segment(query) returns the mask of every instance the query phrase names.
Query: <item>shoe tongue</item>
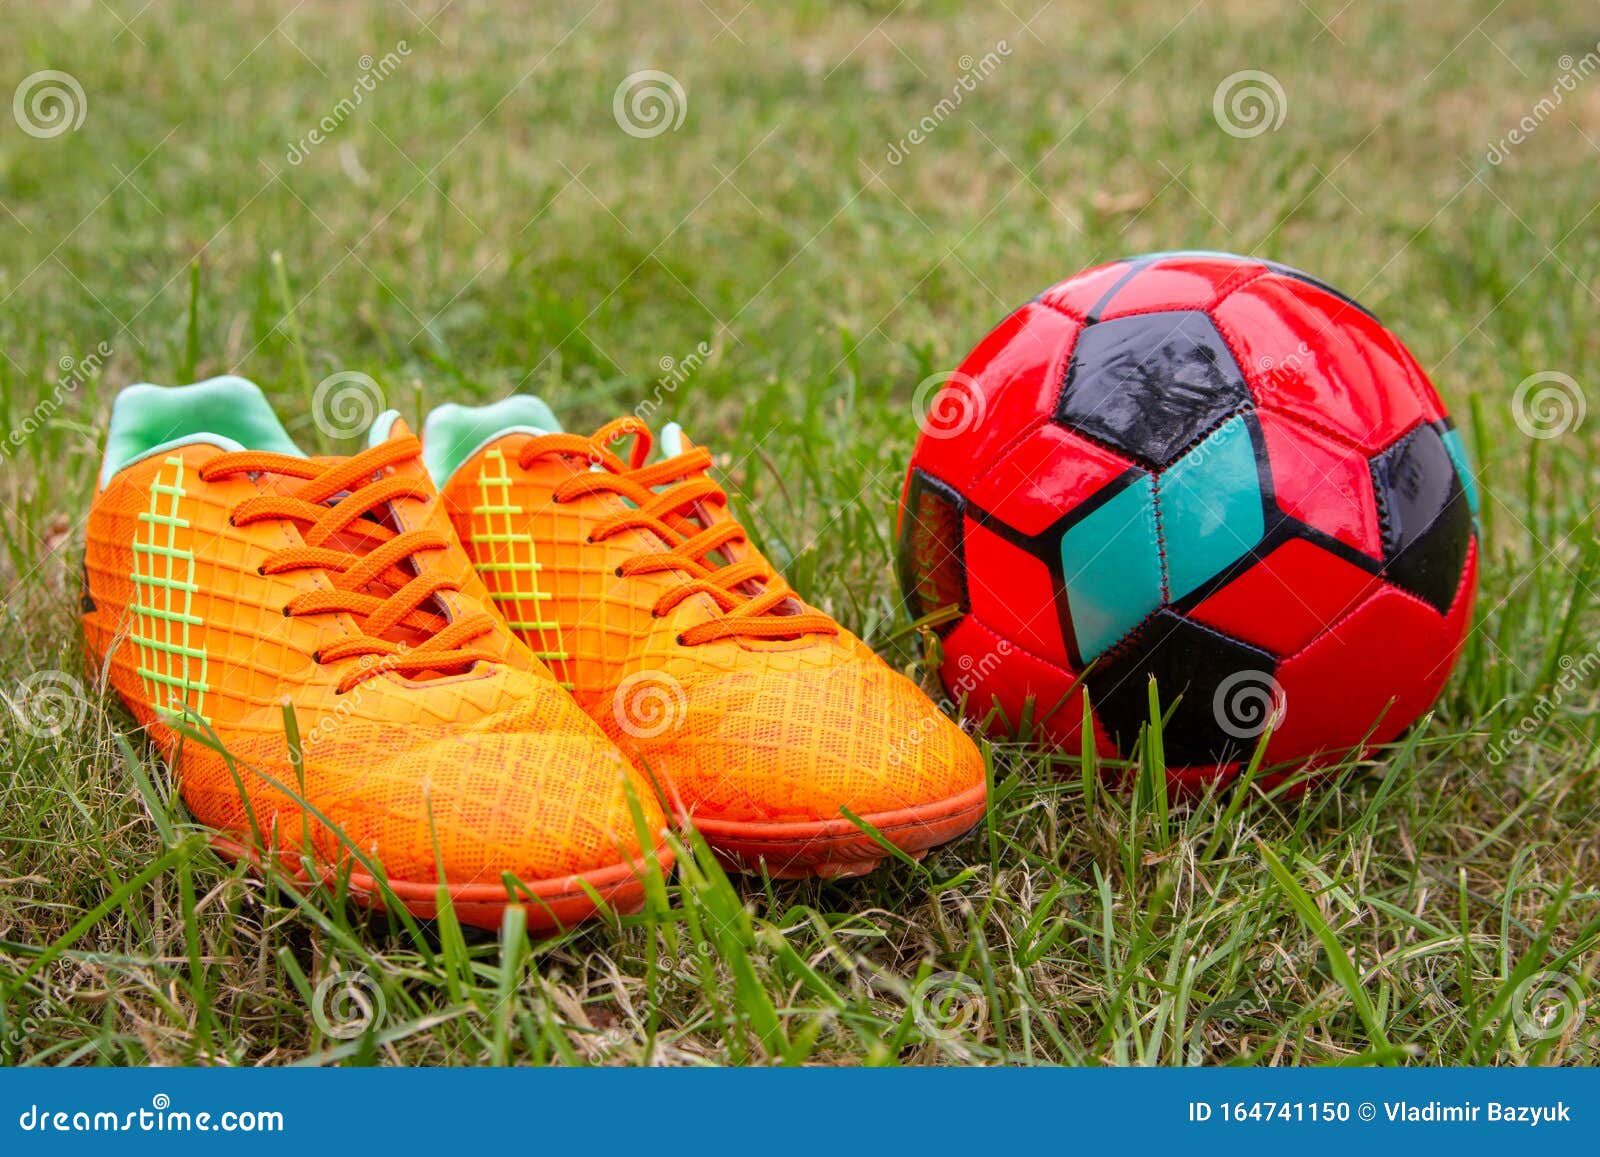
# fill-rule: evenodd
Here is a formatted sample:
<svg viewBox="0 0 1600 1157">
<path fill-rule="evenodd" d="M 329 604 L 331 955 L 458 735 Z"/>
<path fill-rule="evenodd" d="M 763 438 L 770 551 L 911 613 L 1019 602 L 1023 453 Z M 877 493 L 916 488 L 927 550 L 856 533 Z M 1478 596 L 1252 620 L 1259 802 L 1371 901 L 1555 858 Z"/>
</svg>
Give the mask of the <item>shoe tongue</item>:
<svg viewBox="0 0 1600 1157">
<path fill-rule="evenodd" d="M 660 432 L 660 450 L 662 457 L 668 458 L 677 456 L 693 448 L 693 444 L 677 422 L 671 422 L 663 426 Z"/>
<path fill-rule="evenodd" d="M 407 424 L 400 415 L 399 411 L 391 409 L 379 414 L 369 429 L 366 444 L 369 449 L 384 443 L 410 436 L 411 432 Z"/>
<path fill-rule="evenodd" d="M 397 410 L 388 410 L 379 415 L 369 429 L 365 445 L 367 449 L 412 436 L 409 427 Z M 344 533 L 331 537 L 325 545 L 333 549 L 346 551 L 358 555 L 372 548 L 371 541 L 358 534 Z M 384 634 L 390 642 L 417 645 L 426 640 L 427 634 L 399 625 Z M 365 585 L 364 592 L 380 598 L 387 597 L 395 589 L 380 577 Z M 390 522 L 388 508 L 380 508 L 365 516 L 367 520 L 399 529 Z M 411 473 L 420 472 L 420 466 L 413 460 L 397 464 L 396 472 Z M 332 506 L 346 495 L 333 496 L 325 505 Z M 415 560 L 407 560 L 402 569 L 410 570 L 415 564 Z M 400 503 L 409 504 L 417 503 L 415 499 L 401 499 Z"/>
<path fill-rule="evenodd" d="M 424 462 L 435 483 L 443 487 L 458 469 L 479 450 L 500 437 L 515 432 L 534 434 L 561 433 L 562 427 L 549 406 L 538 397 L 518 394 L 488 405 L 478 407 L 448 404 L 435 408 L 424 421 L 422 437 Z"/>
</svg>

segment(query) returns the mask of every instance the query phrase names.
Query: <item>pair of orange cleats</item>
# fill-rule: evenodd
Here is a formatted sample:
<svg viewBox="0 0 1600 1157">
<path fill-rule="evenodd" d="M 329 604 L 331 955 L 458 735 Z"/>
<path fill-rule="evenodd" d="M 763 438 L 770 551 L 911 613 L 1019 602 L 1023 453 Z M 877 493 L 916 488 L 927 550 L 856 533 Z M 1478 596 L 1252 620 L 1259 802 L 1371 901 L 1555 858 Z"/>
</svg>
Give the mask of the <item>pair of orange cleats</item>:
<svg viewBox="0 0 1600 1157">
<path fill-rule="evenodd" d="M 545 403 L 524 395 L 479 408 L 444 405 L 428 416 L 419 441 L 392 410 L 376 418 L 363 451 L 348 457 L 305 457 L 254 384 L 228 376 L 186 387 L 130 386 L 116 398 L 87 534 L 83 623 L 93 661 L 172 763 L 184 800 L 224 855 L 275 860 L 306 882 L 338 880 L 361 900 L 434 916 L 444 891 L 460 920 L 495 928 L 509 904 L 523 907 L 533 928 L 571 925 L 605 904 L 621 911 L 641 904 L 649 863 L 669 868 L 668 815 L 690 822 L 727 864 L 776 876 L 843 876 L 870 870 L 896 848 L 915 856 L 975 826 L 985 809 L 985 765 L 974 744 L 913 685 L 824 613 L 806 605 L 752 545 L 709 472 L 711 456 L 669 425 L 653 462 L 651 431 L 634 417 L 615 420 L 590 437 L 563 432 Z"/>
</svg>

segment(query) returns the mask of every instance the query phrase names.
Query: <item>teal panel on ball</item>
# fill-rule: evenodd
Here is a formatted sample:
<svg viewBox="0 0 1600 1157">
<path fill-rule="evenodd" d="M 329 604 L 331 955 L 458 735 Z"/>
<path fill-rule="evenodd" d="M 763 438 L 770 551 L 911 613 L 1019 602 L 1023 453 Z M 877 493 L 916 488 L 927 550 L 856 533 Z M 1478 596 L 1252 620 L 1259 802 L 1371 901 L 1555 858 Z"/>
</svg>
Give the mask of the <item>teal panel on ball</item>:
<svg viewBox="0 0 1600 1157">
<path fill-rule="evenodd" d="M 1158 479 L 1161 529 L 1165 547 L 1169 597 L 1177 601 L 1244 556 L 1264 535 L 1263 506 L 1254 448 L 1244 418 L 1231 419 L 1165 471 Z"/>
<path fill-rule="evenodd" d="M 1442 441 L 1463 485 L 1470 510 L 1475 520 L 1479 514 L 1480 504 L 1479 493 L 1474 473 L 1471 468 L 1464 442 L 1459 430 L 1452 428 L 1442 433 Z"/>
<path fill-rule="evenodd" d="M 1086 661 L 1095 658 L 1162 605 L 1161 565 L 1155 514 L 1153 478 L 1146 474 L 1069 529 L 1062 537 L 1061 550 L 1071 621 L 1081 656 Z"/>
</svg>

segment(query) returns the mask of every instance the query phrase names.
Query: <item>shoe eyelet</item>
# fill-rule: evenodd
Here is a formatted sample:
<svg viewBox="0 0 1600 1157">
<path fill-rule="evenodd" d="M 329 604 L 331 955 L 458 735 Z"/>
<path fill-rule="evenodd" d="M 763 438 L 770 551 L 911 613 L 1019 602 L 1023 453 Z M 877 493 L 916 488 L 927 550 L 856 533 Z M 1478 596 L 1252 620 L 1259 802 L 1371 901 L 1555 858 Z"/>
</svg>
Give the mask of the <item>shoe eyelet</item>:
<svg viewBox="0 0 1600 1157">
<path fill-rule="evenodd" d="M 323 662 L 322 652 L 318 649 L 312 653 L 312 659 L 315 664 L 321 665 Z"/>
<path fill-rule="evenodd" d="M 258 576 L 266 577 L 266 572 L 264 568 L 264 564 L 258 564 L 256 571 Z"/>
<path fill-rule="evenodd" d="M 620 565 L 614 569 L 614 575 L 618 578 L 624 578 L 623 571 Z"/>
<path fill-rule="evenodd" d="M 587 545 L 596 545 L 596 540 L 592 534 L 590 534 L 586 537 L 585 541 Z"/>
<path fill-rule="evenodd" d="M 679 633 L 675 639 L 675 643 L 680 646 L 687 646 L 684 633 Z"/>
<path fill-rule="evenodd" d="M 288 618 L 292 617 L 292 613 L 290 609 L 286 604 L 281 609 L 283 618 Z"/>
</svg>

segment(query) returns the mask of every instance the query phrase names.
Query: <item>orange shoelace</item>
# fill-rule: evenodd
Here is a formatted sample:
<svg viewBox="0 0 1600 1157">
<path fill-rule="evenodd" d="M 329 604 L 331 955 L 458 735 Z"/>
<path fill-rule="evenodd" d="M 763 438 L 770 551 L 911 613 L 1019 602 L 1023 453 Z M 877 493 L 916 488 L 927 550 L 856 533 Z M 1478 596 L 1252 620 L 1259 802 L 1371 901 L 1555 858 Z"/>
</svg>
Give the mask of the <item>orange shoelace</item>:
<svg viewBox="0 0 1600 1157">
<path fill-rule="evenodd" d="M 341 459 L 309 459 L 262 451 L 222 453 L 201 466 L 200 474 L 207 482 L 242 473 L 280 475 L 305 482 L 284 495 L 262 495 L 242 501 L 230 515 L 235 527 L 274 519 L 298 524 L 305 544 L 274 551 L 261 566 L 261 573 L 270 575 L 305 569 L 321 569 L 333 580 L 333 588 L 295 595 L 284 608 L 285 616 L 345 613 L 355 617 L 364 634 L 323 647 L 314 657 L 319 664 L 360 657 L 375 657 L 378 662 L 364 662 L 340 679 L 340 694 L 386 669 L 402 674 L 456 670 L 478 661 L 495 662 L 495 654 L 468 644 L 494 629 L 493 617 L 477 611 L 453 622 L 422 605 L 441 592 L 459 590 L 457 581 L 420 565 L 414 557 L 422 552 L 447 548 L 450 542 L 437 531 L 416 529 L 400 532 L 368 516 L 392 502 L 408 498 L 426 500 L 434 494 L 423 478 L 399 476 L 378 477 L 385 469 L 420 455 L 420 442 L 407 436 Z M 424 637 L 414 646 L 388 636 L 401 631 Z M 373 586 L 388 587 L 387 595 L 370 593 Z M 403 567 L 411 559 L 415 575 Z"/>
<path fill-rule="evenodd" d="M 591 437 L 567 433 L 542 435 L 527 442 L 518 459 L 522 470 L 544 456 L 576 457 L 602 468 L 579 473 L 557 485 L 552 498 L 559 503 L 595 495 L 615 495 L 632 506 L 596 522 L 590 539 L 597 542 L 628 530 L 644 531 L 660 541 L 662 549 L 633 555 L 618 568 L 618 577 L 677 571 L 685 581 L 662 594 L 652 611 L 662 617 L 685 599 L 700 593 L 715 601 L 721 616 L 686 629 L 678 642 L 690 647 L 722 638 L 794 638 L 809 634 L 835 634 L 840 628 L 826 615 L 806 608 L 786 582 L 759 559 L 737 559 L 739 545 L 749 545 L 744 528 L 727 513 L 727 494 L 705 474 L 712 464 L 710 453 L 700 446 L 647 466 L 654 440 L 647 426 L 635 417 L 623 417 L 606 424 Z M 610 450 L 611 445 L 631 436 L 634 442 L 627 463 Z"/>
</svg>

